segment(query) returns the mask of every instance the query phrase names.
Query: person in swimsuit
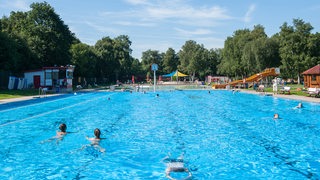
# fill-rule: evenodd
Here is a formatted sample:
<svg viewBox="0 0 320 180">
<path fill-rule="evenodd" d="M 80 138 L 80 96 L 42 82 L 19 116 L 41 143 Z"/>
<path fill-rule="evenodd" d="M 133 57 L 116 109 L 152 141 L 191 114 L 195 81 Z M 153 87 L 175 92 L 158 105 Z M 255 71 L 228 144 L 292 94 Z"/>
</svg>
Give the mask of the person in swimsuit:
<svg viewBox="0 0 320 180">
<path fill-rule="evenodd" d="M 57 137 L 61 137 L 67 134 L 66 130 L 67 128 L 66 124 L 65 123 L 61 123 L 63 124 L 60 124 L 59 129 L 61 130 L 56 132 Z"/>
<path fill-rule="evenodd" d="M 63 124 L 60 124 L 59 129 L 61 131 L 56 131 L 56 136 L 53 137 L 47 140 L 41 141 L 41 143 L 49 142 L 53 140 L 58 140 L 55 142 L 59 143 L 59 141 L 63 140 L 64 136 L 68 133 L 71 133 L 66 131 L 67 129 L 67 127 L 65 123 L 61 123 Z"/>
<path fill-rule="evenodd" d="M 188 176 L 183 179 L 186 180 L 187 180 L 191 178 L 192 177 L 192 173 L 189 170 L 189 169 L 184 166 L 184 164 L 183 155 L 182 155 L 176 159 L 172 159 L 169 157 L 164 158 L 164 162 L 166 162 L 166 167 L 165 174 L 166 172 L 166 177 L 171 180 L 176 180 L 169 174 L 172 172 L 183 172 L 188 173 Z"/>
<path fill-rule="evenodd" d="M 302 103 L 300 103 L 295 107 L 298 108 L 303 108 L 303 107 Z"/>
<path fill-rule="evenodd" d="M 91 145 L 93 145 L 96 149 L 97 147 L 100 152 L 105 152 L 105 149 L 103 148 L 99 145 L 100 141 L 100 140 L 105 139 L 100 137 L 101 133 L 100 129 L 96 128 L 94 131 L 94 133 L 95 137 L 91 137 L 93 138 L 86 137 L 90 142 L 91 140 Z"/>
</svg>

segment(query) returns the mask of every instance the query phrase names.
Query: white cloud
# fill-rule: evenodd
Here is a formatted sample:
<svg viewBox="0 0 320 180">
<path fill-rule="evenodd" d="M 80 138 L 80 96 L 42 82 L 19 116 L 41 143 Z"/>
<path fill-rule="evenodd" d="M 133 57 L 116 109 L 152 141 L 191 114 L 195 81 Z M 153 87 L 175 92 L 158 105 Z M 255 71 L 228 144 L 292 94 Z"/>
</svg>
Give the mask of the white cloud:
<svg viewBox="0 0 320 180">
<path fill-rule="evenodd" d="M 200 35 L 208 35 L 214 33 L 210 30 L 206 29 L 197 29 L 193 31 L 189 31 L 179 28 L 174 28 L 178 33 L 185 36 Z"/>
<path fill-rule="evenodd" d="M 153 27 L 157 24 L 154 23 L 150 23 L 146 22 L 147 23 L 142 22 L 138 22 L 126 21 L 116 21 L 118 22 L 114 22 L 113 24 L 125 26 L 133 26 L 148 27 Z"/>
<path fill-rule="evenodd" d="M 111 28 L 107 26 L 99 25 L 96 24 L 92 22 L 85 22 L 85 24 L 91 27 L 97 31 L 103 33 L 108 33 L 106 34 L 110 33 L 114 35 L 117 35 L 122 33 L 124 32 L 120 30 L 115 28 Z"/>
<path fill-rule="evenodd" d="M 251 17 L 253 12 L 254 12 L 256 7 L 255 6 L 253 3 L 252 6 L 251 4 L 248 10 L 245 15 L 244 20 L 246 23 L 250 22 L 252 18 L 253 17 Z"/>
<path fill-rule="evenodd" d="M 148 4 L 148 1 L 146 0 L 126 0 L 126 2 L 128 2 L 130 4 L 137 5 L 141 5 L 142 4 L 143 5 Z"/>
<path fill-rule="evenodd" d="M 21 11 L 26 11 L 30 10 L 29 4 L 26 1 L 22 0 L 9 0 L 4 2 L 0 5 L 1 7 L 6 9 L 10 9 L 10 11 L 14 11 L 18 10 Z"/>
<path fill-rule="evenodd" d="M 229 15 L 227 9 L 223 8 L 219 6 L 205 6 L 197 7 L 187 3 L 189 1 L 177 0 L 155 0 L 151 1 L 141 0 L 124 0 L 134 6 L 128 11 L 124 12 L 105 12 L 101 14 L 105 17 L 115 17 L 115 19 L 126 18 L 132 20 L 136 23 L 142 22 L 143 23 L 147 22 L 151 22 L 155 24 L 161 24 L 162 22 L 193 26 L 211 26 L 216 25 L 223 20 L 232 19 Z M 128 22 L 127 25 L 130 25 Z M 131 25 L 134 25 L 133 22 Z"/>
<path fill-rule="evenodd" d="M 205 19 L 220 20 L 227 19 L 231 18 L 227 15 L 226 10 L 217 6 L 212 7 L 208 8 L 204 7 L 196 9 L 190 6 L 184 5 L 185 6 L 173 7 L 160 7 L 162 6 L 156 7 L 150 7 L 146 8 L 147 14 L 152 17 L 158 19 L 176 18 L 195 19 Z"/>
<path fill-rule="evenodd" d="M 203 37 L 201 38 L 194 38 L 193 41 L 194 39 L 197 43 L 202 44 L 206 47 L 205 48 L 209 49 L 214 48 L 214 49 L 217 48 L 223 48 L 225 39 L 212 37 Z"/>
</svg>

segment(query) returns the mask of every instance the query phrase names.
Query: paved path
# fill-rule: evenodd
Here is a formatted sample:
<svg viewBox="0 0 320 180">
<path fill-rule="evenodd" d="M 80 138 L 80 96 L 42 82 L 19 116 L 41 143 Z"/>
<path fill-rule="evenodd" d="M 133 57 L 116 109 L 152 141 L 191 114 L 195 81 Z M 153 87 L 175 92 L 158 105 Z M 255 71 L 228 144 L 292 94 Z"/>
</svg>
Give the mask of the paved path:
<svg viewBox="0 0 320 180">
<path fill-rule="evenodd" d="M 294 95 L 282 94 L 265 93 L 258 92 L 251 90 L 239 90 L 242 92 L 255 94 L 268 95 L 280 98 L 283 98 L 296 100 L 305 101 L 309 102 L 320 103 L 320 98 L 311 97 L 301 96 Z"/>
<path fill-rule="evenodd" d="M 37 96 L 26 96 L 17 98 L 13 98 L 5 99 L 0 100 L 0 104 L 10 103 L 13 102 L 24 101 L 33 99 L 38 98 L 39 98 L 39 96 L 40 95 L 35 95 Z M 41 96 L 40 98 L 43 98 L 51 96 L 56 96 L 61 94 L 49 94 L 51 95 Z"/>
</svg>

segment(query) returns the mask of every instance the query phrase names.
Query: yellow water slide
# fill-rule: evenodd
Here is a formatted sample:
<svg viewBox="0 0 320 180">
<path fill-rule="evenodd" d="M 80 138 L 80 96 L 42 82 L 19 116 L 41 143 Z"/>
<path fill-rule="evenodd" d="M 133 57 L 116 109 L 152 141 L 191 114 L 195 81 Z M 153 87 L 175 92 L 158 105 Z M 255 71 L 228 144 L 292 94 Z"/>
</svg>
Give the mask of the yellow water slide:
<svg viewBox="0 0 320 180">
<path fill-rule="evenodd" d="M 226 84 L 222 84 L 218 85 L 216 84 L 211 87 L 214 89 L 218 89 L 225 88 L 227 85 L 234 86 L 238 84 L 245 83 L 253 82 L 257 82 L 261 80 L 262 78 L 270 76 L 277 76 L 281 73 L 280 72 L 279 68 L 270 68 L 266 69 L 262 72 L 255 74 L 249 77 L 242 80 L 236 80 Z"/>
</svg>

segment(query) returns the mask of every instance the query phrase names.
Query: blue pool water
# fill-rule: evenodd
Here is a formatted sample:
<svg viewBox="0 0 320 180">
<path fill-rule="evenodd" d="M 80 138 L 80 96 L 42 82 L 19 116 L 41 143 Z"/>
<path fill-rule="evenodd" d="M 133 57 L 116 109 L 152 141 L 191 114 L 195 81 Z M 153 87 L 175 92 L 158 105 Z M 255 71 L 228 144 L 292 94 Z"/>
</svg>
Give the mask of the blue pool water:
<svg viewBox="0 0 320 180">
<path fill-rule="evenodd" d="M 1 160 L 0 169 L 0 179 L 166 179 L 165 174 L 166 165 L 162 158 L 170 154 L 173 159 L 184 153 L 185 166 L 192 172 L 194 179 L 320 179 L 320 104 L 303 102 L 304 108 L 295 110 L 298 101 L 241 93 L 233 93 L 229 91 L 198 91 L 191 91 L 170 91 L 157 92 L 161 97 L 155 97 L 155 93 L 101 92 L 62 96 L 54 98 L 48 98 L 13 104 L 0 105 L 0 156 Z M 103 154 L 84 137 L 93 135 L 94 128 L 101 128 L 103 139 L 99 145 L 106 150 Z M 67 123 L 69 133 L 61 140 L 47 141 L 54 136 L 60 123 Z M 172 176 L 180 178 L 187 174 L 173 172 Z M 273 113 L 279 113 L 281 119 L 273 120 Z"/>
</svg>

